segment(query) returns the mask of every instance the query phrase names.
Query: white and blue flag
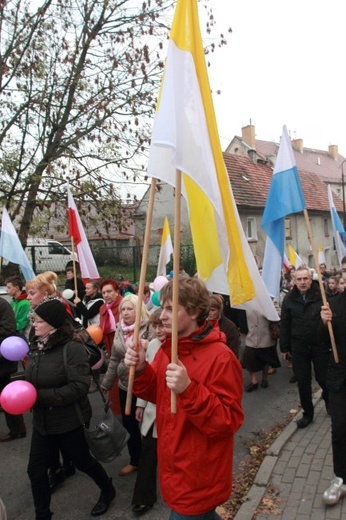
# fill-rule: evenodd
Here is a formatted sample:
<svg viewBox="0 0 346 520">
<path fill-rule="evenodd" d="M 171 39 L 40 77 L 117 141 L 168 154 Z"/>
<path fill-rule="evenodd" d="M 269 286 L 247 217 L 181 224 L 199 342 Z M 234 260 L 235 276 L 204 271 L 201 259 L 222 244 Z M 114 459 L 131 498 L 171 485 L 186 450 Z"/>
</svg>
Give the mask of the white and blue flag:
<svg viewBox="0 0 346 520">
<path fill-rule="evenodd" d="M 26 281 L 28 281 L 34 278 L 35 274 L 25 253 L 18 236 L 8 214 L 6 208 L 3 207 L 0 243 L 0 256 L 8 261 L 19 265 Z"/>
<path fill-rule="evenodd" d="M 338 261 L 341 268 L 341 262 L 344 256 L 346 256 L 345 231 L 339 216 L 336 210 L 333 199 L 331 187 L 332 186 L 328 185 L 328 197 L 331 215 L 332 224 L 333 228 L 333 233 Z"/>
<path fill-rule="evenodd" d="M 262 276 L 264 283 L 271 297 L 275 297 L 279 296 L 281 274 L 284 258 L 285 230 L 285 217 L 293 213 L 296 213 L 304 210 L 306 206 L 295 161 L 291 143 L 286 126 L 284 126 L 280 145 L 264 212 L 261 225 L 262 229 L 266 232 L 267 236 L 263 263 Z"/>
</svg>

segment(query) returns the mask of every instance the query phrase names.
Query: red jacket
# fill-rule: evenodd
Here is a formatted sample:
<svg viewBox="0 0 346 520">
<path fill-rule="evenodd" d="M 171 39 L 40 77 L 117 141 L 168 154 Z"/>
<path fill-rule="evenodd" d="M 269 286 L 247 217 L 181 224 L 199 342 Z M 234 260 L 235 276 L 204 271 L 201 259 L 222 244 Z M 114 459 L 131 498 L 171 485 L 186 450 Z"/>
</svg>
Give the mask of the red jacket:
<svg viewBox="0 0 346 520">
<path fill-rule="evenodd" d="M 177 413 L 173 415 L 170 410 L 170 391 L 165 383 L 166 367 L 170 361 L 171 347 L 170 337 L 163 343 L 151 365 L 147 364 L 144 370 L 135 376 L 134 392 L 137 396 L 152 402 L 156 403 L 160 487 L 163 498 L 170 508 L 183 515 L 198 515 L 209 511 L 227 500 L 231 494 L 234 434 L 242 424 L 244 416 L 241 405 L 243 386 L 241 365 L 233 353 L 222 340 L 224 334 L 210 324 L 206 324 L 187 338 L 180 338 L 178 342 L 178 358 L 186 367 L 191 383 L 183 393 L 177 396 Z"/>
</svg>

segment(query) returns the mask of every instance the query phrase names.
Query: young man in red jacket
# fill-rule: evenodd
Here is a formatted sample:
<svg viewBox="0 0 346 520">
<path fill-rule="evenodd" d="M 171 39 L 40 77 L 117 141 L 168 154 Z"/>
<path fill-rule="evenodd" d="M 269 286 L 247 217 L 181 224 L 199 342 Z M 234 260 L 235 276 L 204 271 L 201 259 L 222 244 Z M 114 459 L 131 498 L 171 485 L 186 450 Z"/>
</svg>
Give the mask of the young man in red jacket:
<svg viewBox="0 0 346 520">
<path fill-rule="evenodd" d="M 244 417 L 241 405 L 243 386 L 241 366 L 234 354 L 226 345 L 224 333 L 206 321 L 209 311 L 209 294 L 204 284 L 196 278 L 182 277 L 179 282 L 178 329 L 178 364 L 171 363 L 172 304 L 173 281 L 161 288 L 160 297 L 162 309 L 161 319 L 167 336 L 151 364 L 146 363 L 144 349 L 140 346 L 128 349 L 125 358 L 127 366 L 136 366 L 134 389 L 135 395 L 157 404 L 158 455 L 161 493 L 163 498 L 171 509 L 170 520 L 200 519 L 207 520 L 216 520 L 220 518 L 215 511 L 216 506 L 226 501 L 231 494 L 234 435 L 241 425 Z M 177 395 L 177 414 L 172 414 L 170 408 L 172 390 Z"/>
</svg>

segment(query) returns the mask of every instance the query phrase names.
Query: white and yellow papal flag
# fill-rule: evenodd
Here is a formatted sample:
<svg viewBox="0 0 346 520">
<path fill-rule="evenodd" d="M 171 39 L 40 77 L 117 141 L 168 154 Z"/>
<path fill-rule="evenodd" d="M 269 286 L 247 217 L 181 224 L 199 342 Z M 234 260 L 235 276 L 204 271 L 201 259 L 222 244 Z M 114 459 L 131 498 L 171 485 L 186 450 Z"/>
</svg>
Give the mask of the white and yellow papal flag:
<svg viewBox="0 0 346 520">
<path fill-rule="evenodd" d="M 170 262 L 173 252 L 173 248 L 170 231 L 169 225 L 167 216 L 165 217 L 162 235 L 160 252 L 157 270 L 157 276 L 166 276 L 166 265 Z"/>
<path fill-rule="evenodd" d="M 295 266 L 293 267 L 297 268 L 303 264 L 303 261 L 296 251 L 293 248 L 289 243 L 288 248 L 288 256 L 290 265 Z"/>
<path fill-rule="evenodd" d="M 319 244 L 318 249 L 318 263 L 319 265 L 323 264 L 326 264 L 326 261 L 324 251 L 322 244 Z"/>
<path fill-rule="evenodd" d="M 178 0 L 169 41 L 167 59 L 152 134 L 148 168 L 148 174 L 175 186 L 177 169 L 182 172 L 182 193 L 187 202 L 192 236 L 197 265 L 198 274 L 205 282 L 210 291 L 230 295 L 232 307 L 250 301 L 263 313 L 268 314 L 275 320 L 277 315 L 262 280 L 242 227 L 234 200 L 222 154 L 211 95 L 198 19 L 197 0 Z"/>
</svg>

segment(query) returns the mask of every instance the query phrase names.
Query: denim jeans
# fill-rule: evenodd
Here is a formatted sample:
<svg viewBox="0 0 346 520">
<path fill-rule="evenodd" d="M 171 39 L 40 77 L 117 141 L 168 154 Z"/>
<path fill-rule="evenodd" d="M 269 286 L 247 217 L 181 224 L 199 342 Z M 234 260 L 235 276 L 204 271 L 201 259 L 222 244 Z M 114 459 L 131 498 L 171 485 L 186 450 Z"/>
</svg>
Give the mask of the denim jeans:
<svg viewBox="0 0 346 520">
<path fill-rule="evenodd" d="M 214 510 L 204 513 L 197 515 L 184 515 L 177 513 L 172 510 L 171 510 L 169 518 L 169 520 L 221 520 L 221 517 L 217 514 L 215 510 Z"/>
</svg>

